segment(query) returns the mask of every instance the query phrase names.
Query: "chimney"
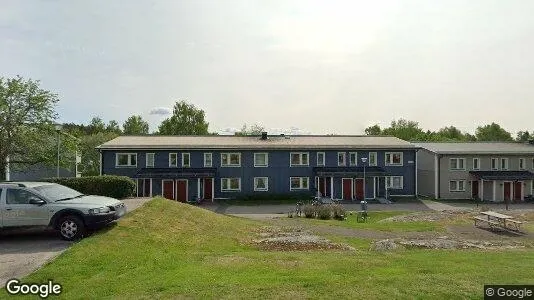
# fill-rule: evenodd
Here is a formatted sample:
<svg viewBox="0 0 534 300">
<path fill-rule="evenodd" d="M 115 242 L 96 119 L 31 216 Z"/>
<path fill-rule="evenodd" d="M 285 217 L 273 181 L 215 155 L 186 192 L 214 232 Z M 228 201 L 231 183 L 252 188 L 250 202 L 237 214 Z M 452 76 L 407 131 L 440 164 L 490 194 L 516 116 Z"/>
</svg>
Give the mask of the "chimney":
<svg viewBox="0 0 534 300">
<path fill-rule="evenodd" d="M 261 139 L 262 140 L 267 140 L 268 139 L 267 132 L 262 132 Z"/>
</svg>

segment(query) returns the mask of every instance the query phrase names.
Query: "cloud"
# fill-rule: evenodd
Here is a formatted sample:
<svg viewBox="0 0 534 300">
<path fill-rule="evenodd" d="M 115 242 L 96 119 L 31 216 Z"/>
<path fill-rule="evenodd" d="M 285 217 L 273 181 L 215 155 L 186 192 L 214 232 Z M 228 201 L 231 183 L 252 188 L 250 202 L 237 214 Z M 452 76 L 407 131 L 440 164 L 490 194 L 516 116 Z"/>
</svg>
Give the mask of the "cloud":
<svg viewBox="0 0 534 300">
<path fill-rule="evenodd" d="M 171 110 L 172 111 L 170 108 L 162 107 L 157 107 L 150 110 L 150 115 L 159 115 L 163 116 L 171 114 Z"/>
</svg>

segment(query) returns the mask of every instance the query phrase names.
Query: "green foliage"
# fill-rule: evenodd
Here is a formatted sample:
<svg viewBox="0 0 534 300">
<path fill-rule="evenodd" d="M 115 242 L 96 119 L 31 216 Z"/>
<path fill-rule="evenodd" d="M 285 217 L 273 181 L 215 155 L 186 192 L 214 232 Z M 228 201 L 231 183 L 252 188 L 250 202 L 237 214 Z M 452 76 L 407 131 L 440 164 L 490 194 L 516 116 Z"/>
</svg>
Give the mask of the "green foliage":
<svg viewBox="0 0 534 300">
<path fill-rule="evenodd" d="M 0 179 L 5 175 L 6 163 L 6 158 L 9 157 L 11 162 L 16 164 L 25 165 L 40 163 L 49 164 L 53 161 L 54 130 L 53 123 L 56 118 L 55 107 L 59 100 L 57 95 L 41 88 L 39 82 L 18 76 L 14 78 L 7 78 L 0 77 Z"/>
<path fill-rule="evenodd" d="M 162 135 L 205 135 L 209 134 L 208 129 L 209 124 L 205 120 L 205 111 L 198 109 L 195 106 L 184 101 L 180 101 L 175 103 L 172 117 L 166 119 L 160 124 L 158 133 Z"/>
<path fill-rule="evenodd" d="M 517 134 L 516 141 L 521 142 L 527 142 L 533 138 L 534 136 L 529 133 L 529 131 L 519 131 Z"/>
<path fill-rule="evenodd" d="M 93 117 L 91 120 L 89 125 L 88 126 L 88 134 L 92 134 L 97 133 L 106 132 L 106 126 L 102 119 L 99 117 Z"/>
<path fill-rule="evenodd" d="M 381 135 L 382 131 L 381 127 L 377 124 L 374 125 L 369 127 L 365 129 L 365 134 L 368 135 Z"/>
<path fill-rule="evenodd" d="M 335 205 L 331 205 L 332 214 L 334 219 L 338 220 L 342 220 L 346 217 L 347 213 L 345 209 L 342 205 L 338 204 L 333 204 Z"/>
<path fill-rule="evenodd" d="M 476 130 L 475 135 L 478 141 L 513 141 L 511 134 L 504 129 L 499 125 L 495 123 L 491 123 L 491 124 L 483 126 L 479 126 Z"/>
<path fill-rule="evenodd" d="M 80 173 L 84 176 L 95 176 L 100 174 L 100 154 L 96 147 L 118 136 L 116 133 L 110 132 L 99 132 L 93 134 L 82 136 L 79 142 L 79 149 L 81 153 L 81 162 L 78 167 Z"/>
<path fill-rule="evenodd" d="M 262 125 L 258 124 L 255 124 L 249 127 L 247 127 L 247 124 L 244 124 L 241 129 L 240 131 L 234 133 L 238 136 L 257 135 L 261 135 L 265 130 L 265 129 Z"/>
<path fill-rule="evenodd" d="M 330 206 L 331 205 L 320 205 L 318 206 L 317 207 L 317 217 L 322 220 L 328 220 L 332 218 L 332 210 Z"/>
<path fill-rule="evenodd" d="M 106 132 L 112 132 L 120 135 L 121 133 L 122 135 L 122 130 L 121 130 L 117 121 L 113 120 L 111 120 L 106 127 Z"/>
<path fill-rule="evenodd" d="M 112 176 L 106 175 L 104 176 L 93 176 L 74 178 L 53 178 L 45 179 L 45 181 L 61 184 L 76 190 L 84 194 L 93 195 L 98 195 L 121 199 L 128 197 L 133 196 L 135 192 L 135 182 L 131 179 L 125 176 Z"/>
<path fill-rule="evenodd" d="M 302 206 L 302 212 L 306 218 L 313 218 L 316 216 L 317 212 L 317 206 L 309 204 Z"/>
<path fill-rule="evenodd" d="M 141 135 L 148 134 L 149 132 L 149 126 L 148 122 L 144 121 L 141 116 L 137 115 L 132 115 L 134 116 L 131 116 L 124 122 L 123 127 L 123 133 L 126 135 Z"/>
</svg>

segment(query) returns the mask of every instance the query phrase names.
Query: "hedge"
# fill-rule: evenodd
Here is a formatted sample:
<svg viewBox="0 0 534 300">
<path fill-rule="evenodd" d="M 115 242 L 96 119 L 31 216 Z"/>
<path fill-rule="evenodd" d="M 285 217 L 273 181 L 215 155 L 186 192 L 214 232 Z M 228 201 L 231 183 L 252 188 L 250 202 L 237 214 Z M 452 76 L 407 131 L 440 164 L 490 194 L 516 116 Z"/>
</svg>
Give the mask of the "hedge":
<svg viewBox="0 0 534 300">
<path fill-rule="evenodd" d="M 93 195 L 98 195 L 121 199 L 135 195 L 135 188 L 136 186 L 134 181 L 128 177 L 124 176 L 117 176 L 105 175 L 103 176 L 92 176 L 72 178 L 52 178 L 44 179 L 44 181 L 56 183 L 72 188 L 84 194 Z"/>
</svg>

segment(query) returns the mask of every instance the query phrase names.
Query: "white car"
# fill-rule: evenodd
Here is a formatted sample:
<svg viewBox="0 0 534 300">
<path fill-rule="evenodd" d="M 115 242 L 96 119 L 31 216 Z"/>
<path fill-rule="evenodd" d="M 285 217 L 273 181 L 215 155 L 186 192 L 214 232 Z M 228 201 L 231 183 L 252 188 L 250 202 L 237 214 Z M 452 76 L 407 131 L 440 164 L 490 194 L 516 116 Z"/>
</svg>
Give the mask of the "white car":
<svg viewBox="0 0 534 300">
<path fill-rule="evenodd" d="M 107 197 L 86 195 L 65 186 L 53 183 L 43 182 L 0 182 L 0 230 L 9 228 L 22 227 L 51 227 L 57 230 L 62 238 L 66 240 L 74 240 L 82 238 L 88 228 L 96 228 L 111 223 L 123 216 L 127 212 L 124 203 L 116 199 Z"/>
</svg>

